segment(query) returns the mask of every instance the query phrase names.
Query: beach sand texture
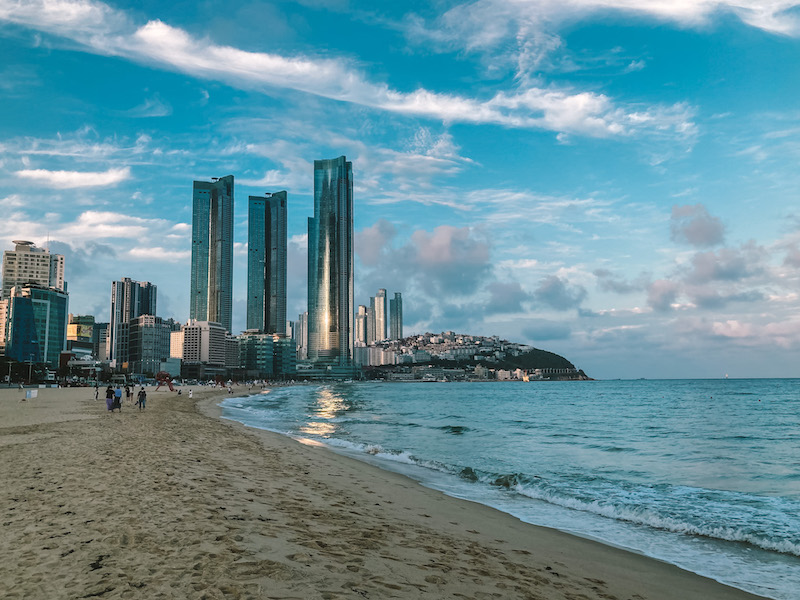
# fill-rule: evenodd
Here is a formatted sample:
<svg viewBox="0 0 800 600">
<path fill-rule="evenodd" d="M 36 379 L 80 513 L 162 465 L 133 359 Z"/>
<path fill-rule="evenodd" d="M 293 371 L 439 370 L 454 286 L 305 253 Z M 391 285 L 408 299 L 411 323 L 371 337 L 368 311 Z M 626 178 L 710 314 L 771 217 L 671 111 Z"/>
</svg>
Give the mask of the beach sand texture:
<svg viewBox="0 0 800 600">
<path fill-rule="evenodd" d="M 19 389 L 0 391 L 0 599 L 117 598 L 251 598 L 298 599 L 379 598 L 644 599 L 742 599 L 755 597 L 663 563 L 545 528 L 532 526 L 481 505 L 449 498 L 405 478 L 328 451 L 220 419 L 216 403 L 228 394 L 195 388 L 194 398 L 149 390 L 146 411 L 125 404 L 121 414 L 108 414 L 103 399 L 95 401 L 93 388 L 41 389 L 39 398 L 22 403 Z"/>
</svg>

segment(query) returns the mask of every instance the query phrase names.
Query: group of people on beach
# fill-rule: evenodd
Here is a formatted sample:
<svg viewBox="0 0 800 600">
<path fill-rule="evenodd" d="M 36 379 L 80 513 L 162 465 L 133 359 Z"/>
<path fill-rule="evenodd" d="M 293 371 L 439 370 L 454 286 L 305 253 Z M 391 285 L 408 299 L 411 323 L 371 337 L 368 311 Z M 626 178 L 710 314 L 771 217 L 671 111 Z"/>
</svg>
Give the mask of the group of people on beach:
<svg viewBox="0 0 800 600">
<path fill-rule="evenodd" d="M 106 390 L 106 397 L 107 411 L 113 412 L 116 408 L 121 413 L 122 403 L 122 389 L 119 384 L 114 389 L 110 384 Z M 140 411 L 145 409 L 146 405 L 146 392 L 143 385 L 138 393 L 136 402 Z M 127 401 L 132 404 L 132 390 L 127 384 L 124 389 Z"/>
</svg>

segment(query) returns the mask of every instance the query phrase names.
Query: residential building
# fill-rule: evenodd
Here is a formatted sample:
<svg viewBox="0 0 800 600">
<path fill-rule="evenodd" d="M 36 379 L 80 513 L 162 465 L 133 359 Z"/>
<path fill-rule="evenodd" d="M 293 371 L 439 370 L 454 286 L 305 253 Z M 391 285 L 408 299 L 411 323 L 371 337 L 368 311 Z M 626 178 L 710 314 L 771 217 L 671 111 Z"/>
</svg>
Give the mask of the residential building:
<svg viewBox="0 0 800 600">
<path fill-rule="evenodd" d="M 129 370 L 129 324 L 131 320 L 143 315 L 155 316 L 157 312 L 157 286 L 148 282 L 139 282 L 127 277 L 111 283 L 111 296 L 110 320 L 106 342 L 106 354 L 105 359 L 111 361 L 117 370 Z"/>
<path fill-rule="evenodd" d="M 7 299 L 11 296 L 11 288 L 17 286 L 25 286 L 30 285 L 66 291 L 66 285 L 64 279 L 64 255 L 52 254 L 48 250 L 36 247 L 32 241 L 14 240 L 15 249 L 11 251 L 5 251 L 3 257 L 2 298 Z"/>
<path fill-rule="evenodd" d="M 375 341 L 381 341 L 388 338 L 388 324 L 389 318 L 387 302 L 386 289 L 379 289 L 374 299 L 374 321 L 375 325 L 374 331 Z"/>
<path fill-rule="evenodd" d="M 396 292 L 393 299 L 389 299 L 390 327 L 389 339 L 394 340 L 399 340 L 403 339 L 403 313 L 402 296 L 400 292 Z"/>
<path fill-rule="evenodd" d="M 308 312 L 305 312 L 298 315 L 298 320 L 293 324 L 292 333 L 296 348 L 296 356 L 297 360 L 307 360 L 308 356 Z"/>
<path fill-rule="evenodd" d="M 234 177 L 230 175 L 220 178 L 212 178 L 211 182 L 193 181 L 193 203 L 190 302 L 190 318 L 199 322 L 219 322 L 227 332 L 231 330 L 232 310 L 233 219 L 234 201 Z"/>
<path fill-rule="evenodd" d="M 345 371 L 352 366 L 354 328 L 353 297 L 353 186 L 352 163 L 343 156 L 330 160 L 319 160 L 314 162 L 314 217 L 308 219 L 308 359 L 331 372 L 336 369 Z"/>
<path fill-rule="evenodd" d="M 219 323 L 189 319 L 186 325 L 182 325 L 181 332 L 183 336 L 183 345 L 182 358 L 184 363 L 201 363 L 224 367 L 226 360 L 226 329 Z"/>
<path fill-rule="evenodd" d="M 367 326 L 368 310 L 365 305 L 358 305 L 358 312 L 355 318 L 355 340 L 356 344 L 367 345 Z"/>
<path fill-rule="evenodd" d="M 247 328 L 269 333 L 286 334 L 287 222 L 287 192 L 281 191 L 263 196 L 249 196 L 248 227 L 248 269 Z"/>
</svg>

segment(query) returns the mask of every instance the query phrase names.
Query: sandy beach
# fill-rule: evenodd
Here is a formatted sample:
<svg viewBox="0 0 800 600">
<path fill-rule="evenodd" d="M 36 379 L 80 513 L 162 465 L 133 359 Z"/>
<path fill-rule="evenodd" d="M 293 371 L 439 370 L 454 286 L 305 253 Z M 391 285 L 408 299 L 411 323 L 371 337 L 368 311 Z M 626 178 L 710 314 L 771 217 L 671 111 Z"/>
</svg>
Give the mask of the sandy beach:
<svg viewBox="0 0 800 600">
<path fill-rule="evenodd" d="M 609 600 L 676 599 L 736 600 L 756 597 L 651 559 L 549 529 L 533 526 L 481 505 L 450 498 L 407 479 L 320 448 L 220 419 L 216 403 L 228 394 L 195 387 L 194 398 L 150 389 L 145 412 L 126 404 L 121 413 L 108 414 L 103 398 L 95 402 L 93 388 L 40 389 L 38 398 L 20 403 L 23 393 L 15 389 L 0 389 L 0 597 L 8 599 L 107 598 L 262 598 L 280 599 L 395 598 L 497 598 Z"/>
</svg>

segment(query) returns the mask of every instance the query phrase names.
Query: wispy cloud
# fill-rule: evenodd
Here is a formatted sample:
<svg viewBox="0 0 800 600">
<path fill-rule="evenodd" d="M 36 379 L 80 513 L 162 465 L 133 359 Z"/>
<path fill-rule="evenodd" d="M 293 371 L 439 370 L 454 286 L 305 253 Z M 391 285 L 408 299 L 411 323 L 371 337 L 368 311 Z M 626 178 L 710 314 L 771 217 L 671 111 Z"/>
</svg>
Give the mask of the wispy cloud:
<svg viewBox="0 0 800 600">
<path fill-rule="evenodd" d="M 468 52 L 487 54 L 487 62 L 495 69 L 499 60 L 515 68 L 517 77 L 524 80 L 539 68 L 548 56 L 564 45 L 557 32 L 564 24 L 582 21 L 595 15 L 616 12 L 662 21 L 673 22 L 685 27 L 705 26 L 716 15 L 728 13 L 733 14 L 748 25 L 775 34 L 800 36 L 800 21 L 795 10 L 800 4 L 797 0 L 678 0 L 672 1 L 650 0 L 476 0 L 458 4 L 429 23 L 414 14 L 406 18 L 404 28 L 409 39 L 424 42 L 446 50 L 456 49 Z M 632 61 L 628 69 L 637 69 L 643 65 L 638 61 Z M 509 41 L 514 49 L 509 50 Z"/>
<path fill-rule="evenodd" d="M 103 172 L 55 171 L 40 169 L 26 169 L 14 172 L 16 176 L 33 181 L 46 187 L 61 189 L 98 187 L 112 186 L 131 178 L 129 166 L 122 168 L 112 168 Z"/>
<path fill-rule="evenodd" d="M 693 134 L 692 112 L 687 106 L 621 107 L 604 94 L 530 85 L 499 92 L 487 98 L 473 98 L 419 88 L 412 91 L 394 90 L 384 83 L 370 81 L 364 73 L 345 60 L 254 52 L 216 44 L 212 40 L 195 37 L 184 30 L 154 19 L 138 27 L 127 14 L 102 3 L 89 0 L 32 0 L 25 3 L 0 0 L 0 19 L 67 38 L 98 53 L 119 56 L 247 89 L 287 88 L 331 99 L 407 115 L 456 122 L 499 125 L 516 128 L 537 128 L 563 133 L 600 137 L 669 132 L 680 137 Z"/>
</svg>

